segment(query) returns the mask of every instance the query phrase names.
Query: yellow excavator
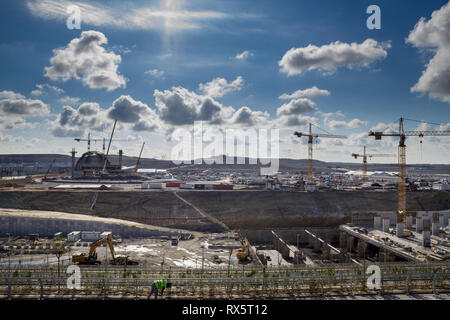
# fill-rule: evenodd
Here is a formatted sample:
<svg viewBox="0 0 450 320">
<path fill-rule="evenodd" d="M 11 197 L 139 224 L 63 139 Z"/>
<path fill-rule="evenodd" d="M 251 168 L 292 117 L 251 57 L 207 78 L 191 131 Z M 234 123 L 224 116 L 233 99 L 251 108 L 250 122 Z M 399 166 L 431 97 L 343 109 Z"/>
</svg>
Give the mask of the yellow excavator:
<svg viewBox="0 0 450 320">
<path fill-rule="evenodd" d="M 243 244 L 243 247 L 237 251 L 236 256 L 240 262 L 243 262 L 247 260 L 249 255 L 249 247 L 250 247 L 249 243 L 244 244 L 246 245 Z"/>
<path fill-rule="evenodd" d="M 110 233 L 107 237 L 98 240 L 92 243 L 90 247 L 89 254 L 87 255 L 84 253 L 72 255 L 72 262 L 79 264 L 90 264 L 88 265 L 97 264 L 101 264 L 101 261 L 97 259 L 96 248 L 102 245 L 106 242 L 108 245 L 111 253 L 112 259 L 111 263 L 115 265 L 137 265 L 138 263 L 134 261 L 128 259 L 128 256 L 116 256 L 112 242 L 112 237 Z"/>
</svg>

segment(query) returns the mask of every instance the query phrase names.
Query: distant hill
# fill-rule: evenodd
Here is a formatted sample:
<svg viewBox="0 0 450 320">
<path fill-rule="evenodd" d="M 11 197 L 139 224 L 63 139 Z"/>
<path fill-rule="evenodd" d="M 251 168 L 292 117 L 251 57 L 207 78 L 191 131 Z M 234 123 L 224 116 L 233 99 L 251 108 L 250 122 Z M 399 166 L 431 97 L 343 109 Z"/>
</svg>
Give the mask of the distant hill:
<svg viewBox="0 0 450 320">
<path fill-rule="evenodd" d="M 239 158 L 244 164 L 237 165 L 237 157 L 235 157 L 232 165 L 226 163 L 226 157 L 222 155 L 223 164 L 216 164 L 208 165 L 203 160 L 202 164 L 196 164 L 177 166 L 172 161 L 149 158 L 141 158 L 139 168 L 154 168 L 163 169 L 179 167 L 186 168 L 200 168 L 205 169 L 210 168 L 219 169 L 221 168 L 228 169 L 232 167 L 235 169 L 258 169 L 262 164 L 253 165 L 249 164 L 249 158 Z M 9 163 L 26 164 L 33 164 L 37 162 L 50 163 L 54 160 L 59 163 L 71 163 L 71 155 L 51 154 L 4 154 L 0 156 L 0 165 Z M 330 171 L 338 168 L 350 170 L 361 170 L 362 163 L 338 162 L 326 162 L 318 160 L 313 160 L 313 166 L 315 171 Z M 422 172 L 425 174 L 450 174 L 450 165 L 444 164 L 410 164 L 407 169 L 416 173 Z M 282 158 L 278 161 L 280 170 L 301 171 L 307 171 L 308 159 L 296 159 Z M 368 170 L 398 171 L 396 162 L 389 164 L 368 163 Z M 122 159 L 123 166 L 132 166 L 136 164 L 138 158 L 124 155 Z M 116 164 L 119 162 L 118 155 L 110 155 L 108 158 L 111 163 Z"/>
</svg>

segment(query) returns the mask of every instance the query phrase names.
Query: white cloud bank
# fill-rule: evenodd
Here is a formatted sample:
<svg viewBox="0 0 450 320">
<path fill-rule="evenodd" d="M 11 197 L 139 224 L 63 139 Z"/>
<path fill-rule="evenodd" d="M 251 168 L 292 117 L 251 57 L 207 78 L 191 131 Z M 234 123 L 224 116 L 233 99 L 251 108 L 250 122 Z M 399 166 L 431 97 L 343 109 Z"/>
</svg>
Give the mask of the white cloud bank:
<svg viewBox="0 0 450 320">
<path fill-rule="evenodd" d="M 199 91 L 211 97 L 216 98 L 222 97 L 226 94 L 233 91 L 240 91 L 244 83 L 243 77 L 239 76 L 231 82 L 229 82 L 224 78 L 216 78 L 211 81 L 204 84 L 199 84 Z"/>
<path fill-rule="evenodd" d="M 313 98 L 319 96 L 328 96 L 330 95 L 330 91 L 322 89 L 317 88 L 319 87 L 314 86 L 313 87 L 306 89 L 302 90 L 298 90 L 291 94 L 287 94 L 285 93 L 279 96 L 279 99 L 290 99 L 309 98 Z"/>
<path fill-rule="evenodd" d="M 116 3 L 108 3 L 106 6 L 98 2 L 55 0 L 29 0 L 26 4 L 29 11 L 36 16 L 48 20 L 66 21 L 68 15 L 66 11 L 70 5 L 77 5 L 81 11 L 82 24 L 98 27 L 111 27 L 123 29 L 139 29 L 143 30 L 156 29 L 182 30 L 185 29 L 197 29 L 202 26 L 202 22 L 212 20 L 223 19 L 229 17 L 225 13 L 214 11 L 190 11 L 181 8 L 181 4 L 180 0 L 163 1 L 161 7 L 149 6 L 135 6 L 131 8 L 127 5 Z"/>
<path fill-rule="evenodd" d="M 390 43 L 380 43 L 372 39 L 367 39 L 361 43 L 345 43 L 338 41 L 319 47 L 311 44 L 306 47 L 300 48 L 293 48 L 287 51 L 278 63 L 280 67 L 280 71 L 289 75 L 287 76 L 297 75 L 312 70 L 318 70 L 325 73 L 333 73 L 338 67 L 346 67 L 350 69 L 357 67 L 367 67 L 375 61 L 386 58 L 387 54 L 386 49 L 391 48 Z"/>
</svg>

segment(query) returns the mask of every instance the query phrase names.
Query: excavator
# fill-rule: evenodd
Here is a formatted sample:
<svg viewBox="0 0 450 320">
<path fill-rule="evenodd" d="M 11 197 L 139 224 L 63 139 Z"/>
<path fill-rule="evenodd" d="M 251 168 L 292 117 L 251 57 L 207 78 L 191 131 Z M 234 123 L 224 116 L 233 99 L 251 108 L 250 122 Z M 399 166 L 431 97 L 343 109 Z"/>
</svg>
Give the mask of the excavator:
<svg viewBox="0 0 450 320">
<path fill-rule="evenodd" d="M 240 262 L 243 262 L 247 260 L 249 255 L 249 248 L 250 246 L 248 242 L 244 245 L 243 243 L 243 247 L 237 251 L 236 256 Z"/>
<path fill-rule="evenodd" d="M 102 245 L 106 242 L 108 245 L 111 253 L 112 259 L 111 264 L 118 265 L 136 265 L 139 263 L 128 259 L 128 256 L 116 256 L 112 242 L 112 237 L 110 233 L 107 237 L 98 240 L 92 243 L 90 247 L 89 254 L 87 255 L 84 253 L 72 255 L 72 262 L 74 263 L 86 265 L 94 265 L 101 264 L 101 261 L 97 259 L 96 248 Z"/>
</svg>

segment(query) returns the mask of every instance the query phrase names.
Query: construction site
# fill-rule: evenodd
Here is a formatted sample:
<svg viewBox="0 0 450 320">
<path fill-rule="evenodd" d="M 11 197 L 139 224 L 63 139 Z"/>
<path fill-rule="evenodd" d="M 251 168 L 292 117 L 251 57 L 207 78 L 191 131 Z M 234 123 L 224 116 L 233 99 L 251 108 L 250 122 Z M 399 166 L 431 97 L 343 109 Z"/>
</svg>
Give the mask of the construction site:
<svg viewBox="0 0 450 320">
<path fill-rule="evenodd" d="M 449 172 L 416 175 L 407 173 L 405 142 L 406 136 L 450 136 L 450 131 L 404 131 L 401 118 L 399 133 L 369 132 L 378 140 L 387 135 L 399 138 L 398 173 L 395 179 L 386 180 L 369 174 L 367 160 L 376 157 L 396 157 L 390 154 L 353 153 L 351 157 L 363 159 L 363 169 L 360 175 L 345 178 L 341 171 L 316 173 L 313 159 L 313 140 L 319 138 L 346 138 L 338 135 L 312 133 L 312 124 L 307 133 L 295 132 L 295 137 L 308 137 L 307 170 L 294 173 L 288 178 L 280 173 L 270 176 L 251 176 L 254 169 L 229 167 L 179 166 L 150 170 L 140 167 L 144 142 L 134 165 L 124 167 L 122 149 L 114 159 L 109 154 L 116 123 L 109 139 L 75 138 L 75 142 L 87 142 L 88 150 L 77 159 L 72 149 L 69 170 L 52 171 L 55 161 L 51 162 L 45 174 L 30 174 L 24 177 L 11 175 L 1 181 L 0 190 L 0 299 L 145 299 L 155 279 L 169 279 L 172 284 L 164 298 L 237 299 L 241 298 L 262 299 L 347 298 L 390 297 L 397 296 L 403 299 L 432 295 L 447 299 L 450 292 L 450 194 L 445 187 L 433 188 L 436 181 L 446 187 Z M 369 266 L 377 266 L 382 274 L 379 287 L 368 286 Z M 73 271 L 72 266 L 78 266 L 81 284 L 76 287 L 66 285 Z M 103 141 L 103 151 L 91 151 L 91 141 Z"/>
</svg>

